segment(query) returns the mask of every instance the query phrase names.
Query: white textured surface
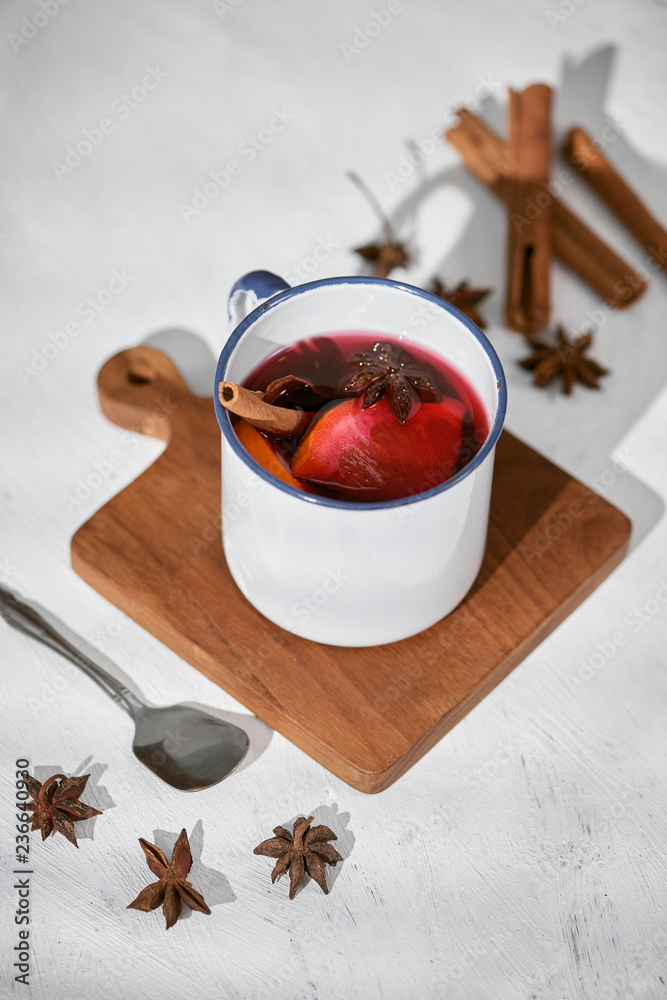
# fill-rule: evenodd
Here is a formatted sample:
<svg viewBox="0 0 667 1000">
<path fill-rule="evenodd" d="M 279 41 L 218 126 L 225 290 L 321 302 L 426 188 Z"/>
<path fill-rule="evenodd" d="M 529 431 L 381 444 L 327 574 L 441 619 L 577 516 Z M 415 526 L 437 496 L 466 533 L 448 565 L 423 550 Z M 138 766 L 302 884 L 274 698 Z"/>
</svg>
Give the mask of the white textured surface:
<svg viewBox="0 0 667 1000">
<path fill-rule="evenodd" d="M 501 295 L 487 309 L 511 385 L 509 427 L 586 480 L 603 475 L 602 488 L 634 517 L 639 542 L 625 563 L 571 618 L 399 783 L 375 798 L 356 793 L 275 734 L 256 761 L 215 789 L 187 795 L 162 786 L 131 757 L 131 723 L 97 688 L 49 651 L 2 626 L 1 720 L 2 912 L 0 996 L 166 1000 L 190 996 L 319 998 L 562 1000 L 667 997 L 666 794 L 667 621 L 664 499 L 667 495 L 665 279 L 658 275 L 644 299 L 626 314 L 605 318 L 594 353 L 615 370 L 601 395 L 579 391 L 573 400 L 534 391 L 514 363 L 521 343 L 497 326 Z M 602 122 L 601 101 L 623 129 L 610 153 L 666 219 L 665 3 L 586 0 L 552 27 L 546 14 L 556 2 L 405 0 L 390 24 L 347 64 L 341 48 L 370 17 L 371 4 L 249 1 L 207 2 L 72 0 L 15 53 L 9 37 L 39 5 L 11 2 L 2 9 L 3 198 L 0 219 L 3 284 L 1 576 L 95 643 L 154 701 L 193 700 L 233 713 L 244 709 L 89 589 L 69 568 L 69 538 L 79 523 L 151 462 L 161 445 L 119 432 L 97 412 L 93 376 L 105 357 L 163 328 L 185 328 L 202 337 L 214 355 L 224 334 L 227 290 L 242 271 L 264 266 L 291 277 L 321 241 L 339 244 L 314 272 L 320 277 L 357 269 L 347 248 L 373 236 L 373 218 L 344 174 L 355 167 L 411 231 L 417 175 L 391 190 L 384 173 L 396 169 L 408 139 L 424 140 L 483 79 L 520 85 L 539 78 L 565 81 L 558 122 L 577 116 L 595 132 Z M 7 860 L 13 854 L 13 763 L 24 754 L 41 777 L 54 770 L 93 769 L 88 801 L 106 811 L 82 830 L 78 854 L 62 838 L 32 842 L 31 990 L 12 983 L 15 893 Z M 455 154 L 442 145 L 426 160 L 426 175 L 440 180 L 430 200 L 418 206 L 419 281 L 438 266 L 448 279 L 500 282 L 503 213 L 458 167 Z M 309 883 L 291 904 L 284 884 L 270 886 L 270 861 L 251 855 L 254 844 L 304 810 L 335 827 L 345 856 L 329 898 Z M 165 935 L 162 918 L 124 909 L 150 877 L 136 838 L 143 835 L 169 849 L 182 825 L 191 832 L 196 859 L 191 878 L 212 905 L 211 917 L 194 914 Z M 178 212 L 184 203 L 284 106 L 296 117 L 188 226 Z M 560 316 L 577 328 L 600 303 L 559 268 L 555 288 Z M 569 197 L 637 265 L 645 255 L 578 183 Z M 115 128 L 72 173 L 58 180 L 51 165 L 106 115 Z M 70 321 L 82 332 L 35 377 L 21 377 L 22 366 Z M 124 119 L 111 106 L 157 65 L 169 75 Z M 106 286 L 115 268 L 134 277 L 90 323 L 77 305 Z M 65 498 L 105 460 L 115 472 L 74 508 Z M 606 95 L 604 58 L 578 65 L 602 42 L 619 47 Z M 192 377 L 208 362 L 199 340 L 189 339 Z M 611 656 L 599 670 L 590 665 L 600 643 Z M 617 450 L 631 471 L 611 471 Z"/>
</svg>

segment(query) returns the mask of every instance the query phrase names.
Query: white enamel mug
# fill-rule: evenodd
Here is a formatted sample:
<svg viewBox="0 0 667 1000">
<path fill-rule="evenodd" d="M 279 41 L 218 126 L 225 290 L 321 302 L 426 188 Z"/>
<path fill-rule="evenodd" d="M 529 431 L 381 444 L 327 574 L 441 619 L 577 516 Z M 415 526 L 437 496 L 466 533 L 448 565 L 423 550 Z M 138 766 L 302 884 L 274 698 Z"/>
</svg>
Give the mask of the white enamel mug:
<svg viewBox="0 0 667 1000">
<path fill-rule="evenodd" d="M 256 271 L 242 277 L 230 294 L 230 314 L 234 328 L 221 354 L 217 368 L 214 395 L 217 418 L 222 432 L 222 539 L 230 572 L 245 597 L 267 618 L 288 631 L 317 642 L 342 646 L 370 646 L 401 640 L 426 629 L 451 612 L 468 592 L 481 566 L 485 548 L 495 446 L 502 428 L 506 407 L 506 382 L 500 362 L 487 338 L 465 315 L 443 300 L 420 289 L 386 279 L 342 276 L 291 287 L 270 272 Z M 273 477 L 249 455 L 236 436 L 228 412 L 219 404 L 217 386 L 223 380 L 241 383 L 258 364 L 284 346 L 314 335 L 363 330 L 381 340 L 388 335 L 424 347 L 447 360 L 467 377 L 478 392 L 486 410 L 490 431 L 480 450 L 453 478 L 423 493 L 394 501 L 362 503 L 331 499 L 299 491 Z"/>
</svg>

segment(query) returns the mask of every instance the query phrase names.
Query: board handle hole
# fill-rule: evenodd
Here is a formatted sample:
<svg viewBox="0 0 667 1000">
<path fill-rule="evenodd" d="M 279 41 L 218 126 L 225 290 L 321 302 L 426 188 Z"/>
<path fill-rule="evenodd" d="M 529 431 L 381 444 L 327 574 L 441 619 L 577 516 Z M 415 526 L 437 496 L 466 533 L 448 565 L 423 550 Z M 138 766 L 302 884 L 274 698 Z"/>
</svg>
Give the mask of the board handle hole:
<svg viewBox="0 0 667 1000">
<path fill-rule="evenodd" d="M 152 383 L 156 377 L 156 373 L 150 365 L 142 362 L 141 360 L 134 361 L 132 368 L 127 369 L 127 380 L 130 384 L 137 385 L 146 385 Z"/>
</svg>

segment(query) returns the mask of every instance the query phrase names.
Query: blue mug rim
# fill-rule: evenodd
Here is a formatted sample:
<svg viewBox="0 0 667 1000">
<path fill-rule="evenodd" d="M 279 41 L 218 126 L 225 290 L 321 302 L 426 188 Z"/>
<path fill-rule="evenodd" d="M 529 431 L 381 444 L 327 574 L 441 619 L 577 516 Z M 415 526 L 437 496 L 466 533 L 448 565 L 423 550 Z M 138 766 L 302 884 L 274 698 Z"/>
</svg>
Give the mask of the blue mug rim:
<svg viewBox="0 0 667 1000">
<path fill-rule="evenodd" d="M 504 424 L 507 405 L 507 391 L 504 371 L 493 345 L 477 325 L 458 309 L 440 297 L 410 284 L 389 279 L 366 276 L 341 276 L 321 279 L 286 288 L 260 304 L 245 317 L 228 337 L 217 364 L 213 395 L 216 417 L 222 433 L 235 454 L 255 473 L 273 487 L 304 502 L 341 510 L 367 510 L 392 509 L 422 501 L 451 489 L 479 467 L 496 445 Z M 485 352 L 492 366 L 498 384 L 498 403 L 494 419 L 486 439 L 477 454 L 453 478 L 426 491 L 390 501 L 353 501 L 333 499 L 300 491 L 278 479 L 262 467 L 247 451 L 239 440 L 233 428 L 229 414 L 219 401 L 218 390 L 219 383 L 224 380 L 224 373 L 228 360 L 244 333 L 264 314 L 289 299 L 317 288 L 342 284 L 384 286 L 407 291 L 448 312 L 466 327 Z"/>
</svg>

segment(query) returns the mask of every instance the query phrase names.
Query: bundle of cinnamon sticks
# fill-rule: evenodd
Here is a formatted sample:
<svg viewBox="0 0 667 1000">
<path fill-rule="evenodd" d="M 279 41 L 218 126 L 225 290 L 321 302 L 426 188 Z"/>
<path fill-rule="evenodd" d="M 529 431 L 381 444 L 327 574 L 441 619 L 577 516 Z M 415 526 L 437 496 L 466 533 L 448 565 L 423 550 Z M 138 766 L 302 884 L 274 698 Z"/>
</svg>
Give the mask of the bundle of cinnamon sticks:
<svg viewBox="0 0 667 1000">
<path fill-rule="evenodd" d="M 574 178 L 568 170 L 561 170 L 556 178 L 551 176 L 551 88 L 544 84 L 534 84 L 521 92 L 510 90 L 508 112 L 509 124 L 507 141 L 503 141 L 479 117 L 464 109 L 458 112 L 459 123 L 447 131 L 446 139 L 458 149 L 468 169 L 508 205 L 508 265 L 505 307 L 505 325 L 530 337 L 548 325 L 550 309 L 550 260 L 552 252 L 605 299 L 609 308 L 625 308 L 635 301 L 647 287 L 644 278 L 599 237 L 560 199 L 561 192 Z M 658 264 L 667 270 L 667 233 L 582 128 L 572 128 L 563 147 L 563 154 L 643 245 Z"/>
</svg>

